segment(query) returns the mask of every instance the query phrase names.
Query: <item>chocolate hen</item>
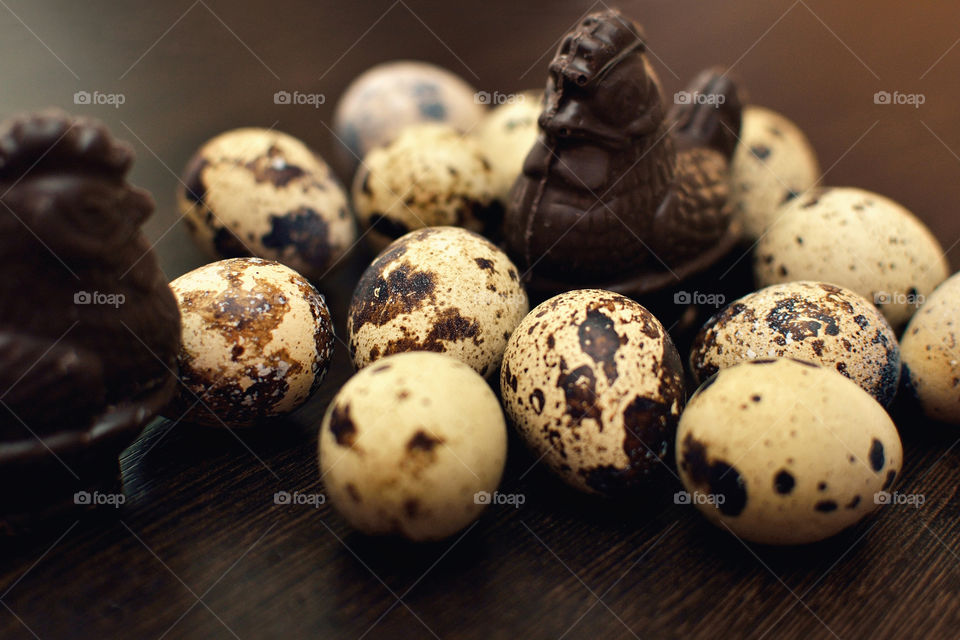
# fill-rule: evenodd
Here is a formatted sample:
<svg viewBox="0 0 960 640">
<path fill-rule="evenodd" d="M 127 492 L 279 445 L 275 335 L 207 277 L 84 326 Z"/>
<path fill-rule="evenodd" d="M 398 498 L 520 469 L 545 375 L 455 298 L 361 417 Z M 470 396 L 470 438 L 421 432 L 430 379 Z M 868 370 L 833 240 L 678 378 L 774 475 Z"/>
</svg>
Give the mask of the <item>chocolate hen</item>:
<svg viewBox="0 0 960 640">
<path fill-rule="evenodd" d="M 508 248 L 513 258 L 529 272 L 532 288 L 555 291 L 592 285 L 636 295 L 665 287 L 712 264 L 737 241 L 727 204 L 728 164 L 739 135 L 742 106 L 735 86 L 721 71 L 704 71 L 686 90 L 676 94 L 673 109 L 665 110 L 659 81 L 645 54 L 646 46 L 640 29 L 614 9 L 591 14 L 564 37 L 550 66 L 543 112 L 539 118 L 540 133 L 512 193 L 506 221 Z"/>
<path fill-rule="evenodd" d="M 0 123 L 0 301 L 0 473 L 0 480 L 28 489 L 21 495 L 0 497 L 0 512 L 25 507 L 87 483 L 89 477 L 117 475 L 117 456 L 171 397 L 176 385 L 174 371 L 180 336 L 179 311 L 170 288 L 140 227 L 154 209 L 149 194 L 128 184 L 125 177 L 134 157 L 131 149 L 113 138 L 101 123 L 53 111 L 17 117 Z"/>
</svg>

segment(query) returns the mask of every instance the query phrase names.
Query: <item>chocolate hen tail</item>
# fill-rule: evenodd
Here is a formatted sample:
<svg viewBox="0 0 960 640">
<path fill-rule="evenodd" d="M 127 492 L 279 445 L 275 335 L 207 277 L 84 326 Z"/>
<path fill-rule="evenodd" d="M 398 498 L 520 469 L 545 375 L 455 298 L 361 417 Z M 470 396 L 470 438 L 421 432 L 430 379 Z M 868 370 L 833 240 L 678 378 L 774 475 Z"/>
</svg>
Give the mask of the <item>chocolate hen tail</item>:
<svg viewBox="0 0 960 640">
<path fill-rule="evenodd" d="M 743 107 L 736 85 L 722 70 L 714 68 L 702 72 L 682 91 L 676 94 L 675 103 L 668 116 L 673 126 L 673 136 L 678 152 L 699 148 L 711 149 L 731 158 L 739 139 Z"/>
</svg>

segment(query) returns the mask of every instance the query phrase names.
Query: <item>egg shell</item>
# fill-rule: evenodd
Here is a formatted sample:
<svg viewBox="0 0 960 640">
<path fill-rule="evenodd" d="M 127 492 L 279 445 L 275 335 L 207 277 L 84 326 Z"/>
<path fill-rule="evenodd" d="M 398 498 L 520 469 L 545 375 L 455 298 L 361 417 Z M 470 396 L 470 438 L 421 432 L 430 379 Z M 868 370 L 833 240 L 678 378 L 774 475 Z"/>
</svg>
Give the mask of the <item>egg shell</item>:
<svg viewBox="0 0 960 640">
<path fill-rule="evenodd" d="M 353 295 L 348 316 L 349 344 L 354 364 L 359 370 L 385 356 L 408 351 L 444 352 L 468 364 L 485 377 L 497 371 L 508 338 L 529 309 L 529 302 L 516 268 L 503 251 L 478 234 L 455 227 L 431 227 L 410 233 L 394 242 L 364 272 Z"/>
<path fill-rule="evenodd" d="M 510 96 L 507 102 L 493 108 L 477 128 L 475 135 L 481 150 L 488 160 L 492 168 L 493 178 L 493 189 L 495 196 L 500 202 L 507 203 L 510 192 L 521 173 L 524 161 L 535 143 L 539 132 L 538 119 L 542 109 L 543 92 L 531 90 Z"/>
<path fill-rule="evenodd" d="M 424 351 L 391 356 L 353 376 L 336 395 L 325 415 L 319 436 L 319 463 L 327 498 L 354 528 L 369 534 L 399 534 L 413 540 L 433 540 L 448 537 L 474 521 L 484 508 L 485 500 L 475 498 L 478 492 L 492 493 L 498 486 L 505 463 L 507 442 L 505 420 L 495 395 L 483 379 L 469 367 L 448 356 Z"/>
<path fill-rule="evenodd" d="M 432 64 L 418 61 L 400 60 L 380 64 L 369 69 L 356 78 L 347 88 L 337 104 L 334 119 L 334 129 L 342 162 L 351 174 L 360 161 L 374 148 L 388 144 L 407 126 L 423 122 L 445 123 L 461 132 L 471 131 L 487 113 L 476 89 L 452 72 Z"/>
<path fill-rule="evenodd" d="M 770 286 L 736 300 L 708 321 L 695 338 L 690 352 L 690 368 L 698 384 L 719 370 L 746 360 L 783 357 L 790 357 L 831 367 L 858 384 L 885 406 L 889 406 L 897 392 L 900 373 L 900 352 L 895 333 L 880 312 L 868 301 L 852 291 L 826 283 L 810 282 L 794 282 Z"/>
<path fill-rule="evenodd" d="M 915 311 L 919 300 L 928 295 L 950 274 L 942 247 L 927 227 L 909 211 L 886 197 L 856 188 L 815 188 L 787 205 L 756 248 L 754 268 L 756 281 L 761 286 L 790 281 L 807 280 L 829 282 L 851 289 L 876 304 L 895 329 L 901 328 Z"/>
<path fill-rule="evenodd" d="M 960 425 L 960 347 L 958 343 L 960 322 L 960 274 L 955 274 L 936 288 L 913 317 L 903 334 L 901 350 L 910 385 L 920 402 L 926 415 L 934 419 Z"/>
<path fill-rule="evenodd" d="M 549 299 L 533 310 L 515 331 L 507 347 L 501 372 L 501 393 L 507 416 L 537 457 L 542 460 L 567 483 L 583 492 L 613 495 L 637 490 L 663 462 L 673 438 L 684 399 L 683 367 L 671 339 L 657 319 L 641 305 L 621 295 L 604 290 L 575 290 Z"/>
<path fill-rule="evenodd" d="M 278 261 L 313 279 L 321 279 L 336 265 L 356 241 L 356 225 L 344 190 L 325 162 L 298 139 L 278 131 L 256 128 L 242 128 L 220 134 L 203 145 L 187 164 L 177 193 L 179 208 L 190 234 L 201 249 L 214 258 L 253 256 Z"/>
<path fill-rule="evenodd" d="M 174 420 L 185 413 L 185 421 L 212 426 L 240 427 L 252 425 L 262 418 L 288 413 L 303 404 L 317 388 L 327 372 L 333 351 L 334 335 L 329 312 L 323 298 L 305 278 L 286 266 L 256 258 L 237 258 L 209 264 L 183 275 L 170 283 L 182 315 L 182 345 L 178 359 L 182 386 L 176 409 L 166 415 Z"/>
<path fill-rule="evenodd" d="M 821 174 L 815 151 L 807 138 L 798 126 L 782 115 L 763 107 L 749 106 L 743 112 L 740 139 L 731 164 L 730 191 L 729 201 L 734 213 L 734 218 L 742 224 L 744 235 L 751 240 L 759 239 L 776 218 L 780 206 L 811 188 L 817 183 Z"/>
<path fill-rule="evenodd" d="M 803 544 L 830 537 L 862 519 L 882 502 L 879 493 L 890 488 L 901 468 L 903 457 L 898 431 L 882 406 L 852 381 L 827 368 L 790 359 L 752 360 L 723 370 L 706 381 L 691 398 L 681 418 L 676 440 L 677 462 L 681 480 L 692 501 L 713 523 L 745 540 L 767 544 Z"/>
<path fill-rule="evenodd" d="M 354 179 L 353 197 L 359 221 L 366 231 L 366 236 L 375 248 L 382 249 L 386 244 L 410 231 L 429 226 L 459 226 L 490 235 L 498 233 L 503 216 L 503 205 L 494 201 L 494 180 L 491 166 L 474 138 L 464 135 L 447 126 L 438 124 L 421 124 L 408 127 L 388 146 L 371 150 Z"/>
</svg>

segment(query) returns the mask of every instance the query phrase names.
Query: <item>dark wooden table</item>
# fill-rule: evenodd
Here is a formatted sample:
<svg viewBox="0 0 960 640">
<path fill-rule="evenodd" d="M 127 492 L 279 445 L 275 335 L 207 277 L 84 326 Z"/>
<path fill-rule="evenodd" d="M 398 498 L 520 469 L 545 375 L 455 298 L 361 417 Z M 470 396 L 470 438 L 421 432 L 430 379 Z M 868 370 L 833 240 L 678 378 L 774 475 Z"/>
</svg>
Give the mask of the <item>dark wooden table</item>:
<svg viewBox="0 0 960 640">
<path fill-rule="evenodd" d="M 0 638 L 82 638 L 653 638 L 724 637 L 960 638 L 959 431 L 927 423 L 904 401 L 894 410 L 907 448 L 901 491 L 925 496 L 923 507 L 894 506 L 834 539 L 802 548 L 749 547 L 705 522 L 696 511 L 655 493 L 628 503 L 603 503 L 572 494 L 550 478 L 513 438 L 503 490 L 526 495 L 522 508 L 495 507 L 459 538 L 421 547 L 354 534 L 329 507 L 275 506 L 274 491 L 320 491 L 315 453 L 317 424 L 328 401 L 351 373 L 343 347 L 327 380 L 313 401 L 285 422 L 237 435 L 159 421 L 121 456 L 126 504 L 57 522 L 29 536 L 2 542 Z M 563 0 L 528 2 L 301 2 L 1 0 L 0 5 L 0 114 L 55 105 L 101 118 L 139 150 L 133 180 L 153 191 L 159 206 L 147 229 L 171 278 L 204 262 L 179 223 L 173 198 L 177 175 L 196 145 L 217 132 L 240 125 L 276 126 L 331 154 L 330 121 L 335 100 L 352 77 L 378 61 L 418 57 L 449 67 L 483 90 L 509 92 L 541 85 L 557 38 L 593 4 Z M 645 25 L 668 96 L 703 66 L 732 64 L 754 101 L 790 115 L 808 132 L 819 152 L 828 183 L 871 188 L 904 203 L 932 226 L 956 266 L 960 260 L 960 123 L 957 116 L 960 99 L 960 4 L 945 2 L 818 0 L 731 1 L 653 0 L 621 3 L 625 10 Z M 322 283 L 342 332 L 347 298 L 365 257 L 360 253 L 336 280 Z M 274 105 L 272 95 L 279 89 L 323 92 L 328 100 L 320 108 Z M 922 108 L 874 105 L 877 90 L 924 93 Z M 123 93 L 121 107 L 73 105 L 75 90 Z"/>
</svg>

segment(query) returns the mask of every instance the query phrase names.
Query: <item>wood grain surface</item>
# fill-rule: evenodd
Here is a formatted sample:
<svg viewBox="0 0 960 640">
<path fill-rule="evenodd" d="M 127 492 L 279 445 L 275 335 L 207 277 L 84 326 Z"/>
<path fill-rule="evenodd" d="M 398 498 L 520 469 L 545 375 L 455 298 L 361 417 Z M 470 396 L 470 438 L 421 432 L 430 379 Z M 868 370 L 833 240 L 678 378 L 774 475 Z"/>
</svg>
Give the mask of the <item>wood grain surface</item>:
<svg viewBox="0 0 960 640">
<path fill-rule="evenodd" d="M 893 409 L 905 443 L 906 463 L 898 491 L 924 495 L 924 506 L 892 506 L 832 540 L 800 548 L 748 546 L 706 522 L 692 507 L 673 504 L 670 481 L 631 502 L 603 502 L 576 495 L 553 481 L 512 436 L 503 490 L 525 495 L 522 507 L 494 506 L 464 534 L 442 543 L 418 546 L 356 535 L 330 508 L 273 504 L 276 490 L 321 492 L 315 452 L 317 427 L 327 402 L 351 373 L 345 347 L 339 345 L 334 367 L 315 399 L 289 419 L 237 434 L 158 421 L 121 457 L 126 504 L 52 520 L 28 536 L 3 540 L 0 573 L 0 637 L 5 638 L 476 638 L 960 638 L 960 450 L 957 430 L 928 423 L 904 400 Z M 0 115 L 54 105 L 101 118 L 139 153 L 132 180 L 155 194 L 158 209 L 146 228 L 171 279 L 205 262 L 178 221 L 174 198 L 177 176 L 196 146 L 219 131 L 242 125 L 277 126 L 332 156 L 329 125 L 335 101 L 352 77 L 381 60 L 420 58 L 446 66 L 483 90 L 509 92 L 542 85 L 548 61 L 561 34 L 598 1 L 383 2 L 174 0 L 169 2 L 129 1 L 1 0 L 0 5 Z M 668 96 L 704 66 L 730 65 L 754 102 L 788 114 L 808 133 L 819 152 L 827 183 L 874 189 L 905 204 L 932 226 L 956 267 L 960 261 L 960 118 L 960 4 L 927 0 L 769 0 L 647 0 L 620 3 L 625 11 L 644 25 Z M 333 279 L 322 283 L 343 336 L 346 302 L 368 255 L 359 252 Z M 322 92 L 327 98 L 322 107 L 274 105 L 272 95 L 280 89 Z M 922 107 L 875 105 L 872 96 L 880 90 L 925 94 Z M 75 90 L 124 93 L 121 107 L 72 104 Z"/>
</svg>

